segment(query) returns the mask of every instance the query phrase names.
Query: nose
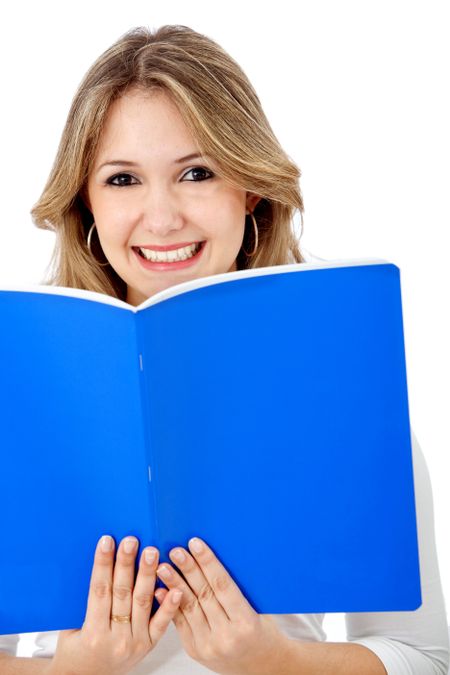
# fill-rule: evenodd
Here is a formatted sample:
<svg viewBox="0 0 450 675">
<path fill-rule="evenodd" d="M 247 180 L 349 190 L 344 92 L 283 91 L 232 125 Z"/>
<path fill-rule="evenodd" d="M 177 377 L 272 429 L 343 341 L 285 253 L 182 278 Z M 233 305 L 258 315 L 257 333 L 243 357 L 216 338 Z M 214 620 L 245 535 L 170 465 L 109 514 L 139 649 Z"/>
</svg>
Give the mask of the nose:
<svg viewBox="0 0 450 675">
<path fill-rule="evenodd" d="M 152 233 L 162 238 L 170 235 L 170 232 L 180 230 L 183 226 L 184 222 L 179 203 L 168 187 L 153 184 L 146 192 L 142 205 L 142 211 L 141 218 L 144 230 Z"/>
</svg>

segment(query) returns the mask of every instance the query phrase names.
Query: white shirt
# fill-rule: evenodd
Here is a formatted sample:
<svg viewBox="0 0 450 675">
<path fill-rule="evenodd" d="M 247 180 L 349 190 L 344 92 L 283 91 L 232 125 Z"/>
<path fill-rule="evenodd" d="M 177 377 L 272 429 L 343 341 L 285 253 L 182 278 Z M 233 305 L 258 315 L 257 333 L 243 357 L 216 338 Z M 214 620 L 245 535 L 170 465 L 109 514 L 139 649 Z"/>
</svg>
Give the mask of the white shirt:
<svg viewBox="0 0 450 675">
<path fill-rule="evenodd" d="M 435 542 L 433 506 L 431 484 L 425 460 L 415 435 L 411 432 L 412 444 L 422 597 L 423 602 L 419 610 L 408 612 L 349 613 L 345 615 L 348 641 L 359 643 L 370 649 L 380 658 L 389 675 L 447 675 L 449 666 L 449 641 L 445 606 L 439 573 Z M 213 672 L 193 660 L 184 652 L 175 627 L 172 621 L 154 650 L 131 671 L 132 675 L 200 675 Z M 290 638 L 302 641 L 323 641 L 327 638 L 322 626 L 324 614 L 287 614 L 273 615 L 281 631 Z M 51 657 L 55 652 L 58 630 L 36 634 L 34 657 Z M 16 654 L 19 635 L 0 636 L 0 649 L 12 655 Z"/>
</svg>

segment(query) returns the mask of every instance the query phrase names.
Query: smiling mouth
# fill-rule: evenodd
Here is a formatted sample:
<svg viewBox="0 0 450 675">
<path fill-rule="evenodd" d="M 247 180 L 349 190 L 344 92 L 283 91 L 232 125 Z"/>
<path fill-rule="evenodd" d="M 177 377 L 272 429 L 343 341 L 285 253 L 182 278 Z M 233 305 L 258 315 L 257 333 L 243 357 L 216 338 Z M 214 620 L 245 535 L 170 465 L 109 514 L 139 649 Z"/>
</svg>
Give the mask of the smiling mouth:
<svg viewBox="0 0 450 675">
<path fill-rule="evenodd" d="M 158 263 L 172 263 L 185 261 L 196 256 L 202 248 L 206 241 L 201 241 L 179 249 L 164 251 L 154 251 L 147 248 L 133 247 L 140 257 L 150 262 Z"/>
</svg>

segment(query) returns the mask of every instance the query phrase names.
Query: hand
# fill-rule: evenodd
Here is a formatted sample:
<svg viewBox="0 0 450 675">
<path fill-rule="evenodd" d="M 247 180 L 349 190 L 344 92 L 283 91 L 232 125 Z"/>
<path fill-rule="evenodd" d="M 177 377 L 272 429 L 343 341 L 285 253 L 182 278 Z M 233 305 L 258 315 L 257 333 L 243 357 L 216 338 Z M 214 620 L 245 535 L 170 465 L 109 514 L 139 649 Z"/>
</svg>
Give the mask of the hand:
<svg viewBox="0 0 450 675">
<path fill-rule="evenodd" d="M 147 547 L 142 553 L 135 582 L 135 561 L 138 544 L 136 537 L 126 537 L 120 544 L 114 565 L 114 540 L 108 536 L 102 538 L 97 545 L 91 577 L 85 620 L 81 629 L 61 631 L 49 673 L 57 675 L 68 673 L 79 675 L 125 675 L 153 649 L 164 633 L 179 607 L 180 599 L 172 590 L 150 620 L 159 554 L 158 549 Z M 114 615 L 131 617 L 130 622 L 118 622 L 111 620 Z M 147 561 L 147 553 L 153 553 L 154 558 L 152 562 Z M 105 542 L 109 549 L 102 547 Z M 129 542 L 131 550 L 126 550 Z"/>
<path fill-rule="evenodd" d="M 165 563 L 158 568 L 157 574 L 169 589 L 179 589 L 183 591 L 181 603 L 173 618 L 177 630 L 185 650 L 189 656 L 211 670 L 224 675 L 248 674 L 270 672 L 277 672 L 277 668 L 270 670 L 270 664 L 275 661 L 288 639 L 278 628 L 271 616 L 258 614 L 247 601 L 236 584 L 208 546 L 197 537 L 189 541 L 190 552 L 178 547 L 170 551 L 169 557 L 181 571 L 182 577 L 170 564 Z M 169 592 L 165 589 L 157 589 L 156 596 L 159 602 Z M 195 551 L 195 544 L 201 545 L 201 550 Z M 177 558 L 177 553 L 181 553 L 185 559 Z"/>
</svg>

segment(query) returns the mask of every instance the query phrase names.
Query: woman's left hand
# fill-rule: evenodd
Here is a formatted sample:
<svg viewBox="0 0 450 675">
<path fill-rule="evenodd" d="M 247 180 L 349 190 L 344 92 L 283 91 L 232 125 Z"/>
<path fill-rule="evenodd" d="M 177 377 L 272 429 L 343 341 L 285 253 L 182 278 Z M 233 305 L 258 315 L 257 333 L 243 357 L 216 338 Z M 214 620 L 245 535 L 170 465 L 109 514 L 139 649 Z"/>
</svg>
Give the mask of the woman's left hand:
<svg viewBox="0 0 450 675">
<path fill-rule="evenodd" d="M 179 546 L 171 550 L 169 556 L 181 572 L 183 577 L 168 563 L 161 564 L 157 571 L 159 577 L 169 589 L 177 588 L 183 591 L 180 607 L 173 618 L 176 627 L 185 650 L 189 656 L 211 670 L 224 675 L 240 675 L 277 672 L 277 666 L 289 639 L 278 628 L 271 616 L 256 613 L 224 567 L 203 540 L 195 538 L 189 541 L 189 552 Z M 160 588 L 155 594 L 159 603 L 168 591 Z M 182 553 L 185 559 L 177 558 L 177 553 Z M 194 544 L 199 544 L 202 549 L 197 551 Z"/>
</svg>

